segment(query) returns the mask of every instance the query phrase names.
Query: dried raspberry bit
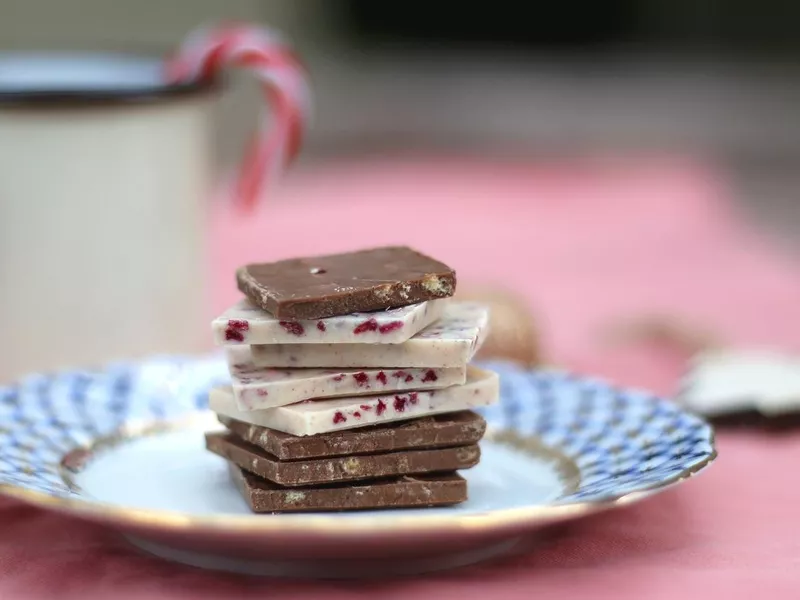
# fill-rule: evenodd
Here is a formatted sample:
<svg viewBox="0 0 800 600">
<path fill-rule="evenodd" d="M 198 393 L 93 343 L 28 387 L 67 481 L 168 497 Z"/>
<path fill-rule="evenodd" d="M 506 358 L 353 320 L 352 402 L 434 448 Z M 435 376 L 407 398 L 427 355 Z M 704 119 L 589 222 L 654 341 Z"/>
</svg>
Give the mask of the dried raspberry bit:
<svg viewBox="0 0 800 600">
<path fill-rule="evenodd" d="M 362 333 L 369 332 L 373 332 L 377 330 L 379 326 L 377 320 L 372 317 L 356 326 L 353 330 L 353 333 L 357 335 Z"/>
<path fill-rule="evenodd" d="M 373 408 L 369 405 L 364 404 L 360 405 L 360 408 L 365 411 L 371 411 L 372 409 Z"/>
<path fill-rule="evenodd" d="M 322 321 L 318 321 L 316 324 L 316 328 L 321 332 L 326 332 L 326 326 L 324 322 Z"/>
<path fill-rule="evenodd" d="M 380 416 L 384 413 L 387 407 L 387 405 L 381 400 L 379 400 L 376 406 L 376 413 L 379 417 Z"/>
<path fill-rule="evenodd" d="M 404 382 L 409 382 L 413 381 L 413 377 L 411 374 L 407 374 L 409 375 L 406 375 Z"/>
<path fill-rule="evenodd" d="M 407 398 L 400 396 L 395 396 L 394 401 L 394 408 L 396 412 L 404 412 L 407 402 Z"/>
<path fill-rule="evenodd" d="M 386 385 L 387 383 L 387 378 L 384 372 L 380 371 L 376 376 L 376 380 L 380 382 L 381 384 Z"/>
<path fill-rule="evenodd" d="M 232 341 L 243 342 L 245 338 L 244 333 L 249 330 L 249 322 L 245 320 L 228 320 L 225 336 L 226 341 Z"/>
<path fill-rule="evenodd" d="M 415 392 L 411 392 L 409 395 L 409 402 L 412 404 L 416 405 L 418 401 L 418 394 Z"/>
<path fill-rule="evenodd" d="M 361 387 L 367 384 L 368 380 L 368 375 L 364 372 L 361 372 L 353 374 L 353 378 L 354 378 L 358 386 Z"/>
<path fill-rule="evenodd" d="M 302 336 L 305 332 L 303 325 L 301 323 L 294 321 L 279 321 L 279 325 L 285 329 L 289 333 L 296 336 Z"/>
<path fill-rule="evenodd" d="M 264 397 L 268 396 L 268 390 L 262 389 L 258 389 L 256 392 L 258 396 Z"/>
<path fill-rule="evenodd" d="M 399 370 L 400 371 L 396 371 L 391 375 L 395 378 L 400 379 L 405 377 L 406 375 L 405 371 Z"/>
<path fill-rule="evenodd" d="M 345 375 L 346 374 L 340 374 L 333 377 L 332 380 L 336 382 L 340 382 L 344 379 Z"/>
<path fill-rule="evenodd" d="M 333 419 L 333 423 L 334 425 L 346 422 L 348 420 L 347 419 L 341 411 L 338 411 L 334 414 Z"/>
<path fill-rule="evenodd" d="M 379 328 L 379 332 L 382 334 L 386 334 L 399 329 L 403 327 L 403 321 L 393 321 L 382 325 Z"/>
<path fill-rule="evenodd" d="M 361 413 L 358 411 L 354 411 L 353 414 L 354 417 L 358 419 L 361 419 Z"/>
<path fill-rule="evenodd" d="M 430 370 L 427 370 L 422 380 L 421 380 L 423 383 L 428 382 L 434 382 L 438 380 L 438 377 L 433 369 L 428 369 Z"/>
</svg>

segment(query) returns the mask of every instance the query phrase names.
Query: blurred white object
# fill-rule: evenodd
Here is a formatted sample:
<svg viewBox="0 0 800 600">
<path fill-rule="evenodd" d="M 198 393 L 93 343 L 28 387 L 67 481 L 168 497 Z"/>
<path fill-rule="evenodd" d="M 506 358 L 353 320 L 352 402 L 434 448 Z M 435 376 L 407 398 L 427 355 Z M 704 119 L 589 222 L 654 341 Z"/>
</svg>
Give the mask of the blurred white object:
<svg viewBox="0 0 800 600">
<path fill-rule="evenodd" d="M 205 348 L 210 337 L 206 307 L 204 223 L 211 176 L 210 98 L 220 70 L 230 63 L 248 67 L 264 86 L 263 102 L 274 108 L 270 127 L 260 126 L 258 142 L 245 157 L 239 178 L 251 207 L 261 195 L 264 184 L 298 149 L 309 97 L 304 74 L 290 47 L 258 27 L 240 23 L 207 29 L 190 37 L 174 60 L 113 54 L 34 54 L 0 55 L 0 321 L 0 382 L 29 371 L 97 364 L 154 353 L 193 353 Z"/>
<path fill-rule="evenodd" d="M 677 398 L 684 406 L 696 413 L 713 417 L 744 412 L 755 411 L 768 417 L 800 411 L 800 357 L 767 350 L 745 350 L 730 349 L 712 351 L 699 354 L 694 357 Z"/>
<path fill-rule="evenodd" d="M 195 352 L 204 348 L 209 334 L 206 320 L 204 219 L 211 174 L 210 107 L 212 86 L 207 82 L 168 86 L 164 84 L 160 59 L 110 55 L 38 55 L 0 55 L 0 306 L 0 382 L 33 370 L 89 365 L 156 352 Z"/>
</svg>

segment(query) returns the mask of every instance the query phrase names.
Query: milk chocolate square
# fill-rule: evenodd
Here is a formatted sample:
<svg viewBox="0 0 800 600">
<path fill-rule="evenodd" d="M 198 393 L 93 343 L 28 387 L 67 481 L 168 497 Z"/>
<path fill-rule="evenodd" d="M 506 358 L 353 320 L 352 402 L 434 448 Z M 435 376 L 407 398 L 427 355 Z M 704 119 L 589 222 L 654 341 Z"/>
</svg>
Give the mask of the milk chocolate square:
<svg viewBox="0 0 800 600">
<path fill-rule="evenodd" d="M 442 263 L 406 247 L 382 247 L 368 250 L 325 256 L 295 258 L 272 263 L 250 264 L 238 269 L 236 276 L 239 288 L 253 304 L 269 312 L 277 318 L 287 320 L 318 319 L 354 313 L 389 309 L 454 295 L 456 285 L 455 271 Z"/>
<path fill-rule="evenodd" d="M 279 461 L 261 449 L 249 444 L 232 434 L 210 433 L 205 435 L 207 449 L 244 469 L 265 479 L 286 487 L 306 486 L 437 472 L 450 472 L 471 467 L 477 464 L 480 458 L 480 450 L 478 445 L 426 450 L 411 450 L 380 454 L 333 457 L 296 461 Z"/>
<path fill-rule="evenodd" d="M 312 436 L 298 436 L 218 415 L 219 421 L 234 434 L 248 443 L 260 448 L 280 460 L 287 461 L 315 458 L 391 452 L 410 449 L 428 449 L 476 444 L 484 435 L 486 428 L 486 420 L 475 412 L 462 411 L 357 429 L 331 432 Z"/>
<path fill-rule="evenodd" d="M 229 462 L 230 476 L 253 512 L 267 513 L 323 511 L 347 511 L 373 509 L 427 507 L 454 505 L 467 500 L 467 481 L 455 473 L 443 474 L 407 476 L 357 484 L 341 484 L 310 488 L 286 488 L 260 478 Z"/>
</svg>

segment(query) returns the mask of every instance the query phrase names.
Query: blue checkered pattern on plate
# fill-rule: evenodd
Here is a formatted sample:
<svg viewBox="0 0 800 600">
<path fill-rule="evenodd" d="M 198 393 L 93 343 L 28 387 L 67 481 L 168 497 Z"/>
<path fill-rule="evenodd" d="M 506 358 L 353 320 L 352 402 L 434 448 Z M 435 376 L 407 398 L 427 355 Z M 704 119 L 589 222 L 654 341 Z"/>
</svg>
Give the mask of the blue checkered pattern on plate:
<svg viewBox="0 0 800 600">
<path fill-rule="evenodd" d="M 482 411 L 491 425 L 535 437 L 573 458 L 581 473 L 580 489 L 558 502 L 595 501 L 663 484 L 706 462 L 713 455 L 712 430 L 703 421 L 668 402 L 645 392 L 618 389 L 603 381 L 552 371 L 530 371 L 503 362 L 483 364 L 501 374 L 501 402 Z M 172 419 L 205 409 L 208 388 L 228 379 L 226 363 L 217 356 L 201 360 L 166 358 L 151 359 L 141 363 L 112 365 L 99 372 L 77 371 L 31 376 L 12 386 L 0 387 L 0 482 L 60 496 L 72 494 L 58 473 L 59 462 L 67 451 L 112 434 L 126 423 Z"/>
</svg>

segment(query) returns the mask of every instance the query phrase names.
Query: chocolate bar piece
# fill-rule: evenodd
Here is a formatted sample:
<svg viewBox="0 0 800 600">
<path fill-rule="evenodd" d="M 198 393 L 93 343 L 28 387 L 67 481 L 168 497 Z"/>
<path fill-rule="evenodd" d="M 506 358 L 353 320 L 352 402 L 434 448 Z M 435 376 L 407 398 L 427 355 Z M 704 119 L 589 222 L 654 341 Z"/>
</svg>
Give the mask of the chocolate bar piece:
<svg viewBox="0 0 800 600">
<path fill-rule="evenodd" d="M 242 468 L 263 478 L 286 487 L 293 487 L 382 478 L 405 475 L 438 472 L 449 472 L 469 468 L 479 463 L 480 451 L 478 444 L 460 447 L 426 450 L 412 450 L 380 454 L 337 457 L 285 462 L 273 458 L 263 450 L 245 442 L 233 434 L 217 433 L 207 433 L 206 438 L 206 448 Z"/>
<path fill-rule="evenodd" d="M 467 481 L 457 474 L 416 475 L 356 484 L 342 484 L 311 488 L 286 488 L 260 478 L 230 463 L 229 467 L 232 479 L 253 512 L 263 513 L 323 511 L 346 511 L 385 508 L 402 508 L 444 506 L 457 504 L 467 500 Z"/>
<path fill-rule="evenodd" d="M 486 429 L 486 420 L 476 413 L 467 411 L 431 416 L 408 421 L 302 437 L 232 419 L 219 415 L 219 420 L 230 431 L 245 441 L 266 451 L 280 460 L 299 460 L 313 458 L 380 453 L 411 449 L 428 449 L 476 444 L 483 436 Z"/>
<path fill-rule="evenodd" d="M 800 412 L 800 357 L 789 354 L 763 349 L 744 350 L 732 349 L 702 351 L 693 357 L 689 371 L 682 380 L 681 388 L 676 395 L 677 401 L 694 412 L 710 418 L 751 411 L 755 411 L 766 417 L 777 417 Z"/>
<path fill-rule="evenodd" d="M 366 313 L 357 313 L 314 320 L 282 320 L 251 304 L 248 299 L 243 299 L 226 311 L 211 323 L 216 344 L 227 346 L 263 344 L 281 344 L 349 343 L 372 344 L 395 344 L 404 342 L 440 318 L 448 299 L 429 301 L 381 311 Z"/>
<path fill-rule="evenodd" d="M 234 366 L 239 359 L 242 363 L 268 367 L 294 367 L 299 368 L 318 367 L 331 368 L 354 367 L 394 367 L 441 368 L 462 366 L 469 362 L 475 353 L 482 345 L 489 331 L 489 309 L 484 305 L 468 302 L 449 302 L 445 307 L 443 317 L 404 343 L 396 344 L 293 344 L 252 345 L 249 357 L 241 347 L 229 347 L 229 351 L 235 349 L 232 359 Z"/>
<path fill-rule="evenodd" d="M 788 413 L 775 416 L 767 416 L 755 410 L 751 410 L 733 413 L 729 413 L 704 417 L 717 428 L 721 429 L 744 428 L 752 428 L 769 432 L 781 433 L 800 428 L 800 413 Z"/>
<path fill-rule="evenodd" d="M 232 389 L 239 409 L 249 411 L 283 406 L 307 400 L 365 395 L 395 391 L 400 392 L 443 388 L 465 383 L 467 370 L 465 366 L 441 369 L 437 368 L 424 369 L 414 368 L 400 370 L 366 369 L 313 369 L 231 368 Z"/>
<path fill-rule="evenodd" d="M 236 275 L 239 288 L 253 304 L 267 311 L 279 319 L 318 319 L 360 312 L 367 312 L 399 307 L 453 295 L 456 287 L 456 273 L 444 264 L 406 247 L 384 247 L 333 255 L 290 259 L 272 263 L 252 264 L 239 268 Z"/>
<path fill-rule="evenodd" d="M 238 408 L 231 386 L 223 386 L 212 388 L 209 395 L 209 407 L 213 412 L 241 421 L 286 432 L 299 436 L 307 436 L 339 430 L 344 430 L 387 422 L 408 420 L 430 415 L 463 411 L 493 404 L 499 397 L 499 379 L 496 373 L 468 366 L 467 383 L 437 390 L 416 391 L 334 399 L 306 401 L 290 405 L 245 412 Z"/>
</svg>

